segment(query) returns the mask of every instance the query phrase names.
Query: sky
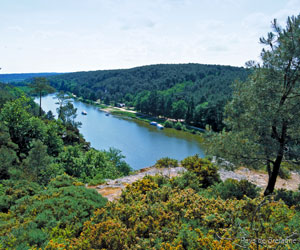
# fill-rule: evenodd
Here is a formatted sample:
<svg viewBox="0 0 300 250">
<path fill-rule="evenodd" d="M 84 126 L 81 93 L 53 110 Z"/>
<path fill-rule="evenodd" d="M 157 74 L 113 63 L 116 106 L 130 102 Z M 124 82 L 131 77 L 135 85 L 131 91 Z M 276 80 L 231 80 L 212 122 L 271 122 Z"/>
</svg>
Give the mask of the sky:
<svg viewBox="0 0 300 250">
<path fill-rule="evenodd" d="M 127 68 L 145 65 L 167 63 L 193 63 L 244 66 L 245 62 L 251 60 L 258 60 L 262 46 L 259 42 L 259 38 L 271 31 L 271 22 L 275 17 L 283 27 L 288 16 L 300 14 L 300 0 L 0 0 L 0 63 L 1 73 L 67 72 Z"/>
</svg>

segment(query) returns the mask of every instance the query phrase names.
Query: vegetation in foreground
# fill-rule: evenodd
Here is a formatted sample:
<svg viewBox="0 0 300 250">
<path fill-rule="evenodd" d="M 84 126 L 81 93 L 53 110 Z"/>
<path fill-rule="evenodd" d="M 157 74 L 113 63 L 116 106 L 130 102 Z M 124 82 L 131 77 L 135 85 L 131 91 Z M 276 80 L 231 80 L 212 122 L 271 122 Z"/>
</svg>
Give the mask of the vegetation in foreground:
<svg viewBox="0 0 300 250">
<path fill-rule="evenodd" d="M 151 177 L 149 176 L 128 186 L 122 194 L 120 199 L 115 202 L 110 202 L 103 208 L 96 210 L 93 217 L 85 223 L 82 233 L 76 237 L 53 238 L 45 249 L 161 249 L 239 249 L 243 248 L 250 249 L 270 249 L 276 247 L 280 249 L 300 249 L 299 236 L 300 211 L 293 201 L 288 199 L 289 193 L 282 190 L 273 197 L 264 198 L 259 195 L 259 188 L 245 180 L 241 181 L 229 180 L 221 182 L 216 171 L 216 167 L 207 160 L 201 159 L 197 156 L 187 158 L 183 161 L 190 170 L 179 177 L 171 178 L 160 176 Z M 169 165 L 171 159 L 165 159 L 160 162 Z M 299 192 L 291 192 L 300 199 Z M 286 195 L 285 202 L 278 200 Z M 288 200 L 292 202 L 288 205 Z M 287 238 L 291 240 L 285 242 Z"/>
</svg>

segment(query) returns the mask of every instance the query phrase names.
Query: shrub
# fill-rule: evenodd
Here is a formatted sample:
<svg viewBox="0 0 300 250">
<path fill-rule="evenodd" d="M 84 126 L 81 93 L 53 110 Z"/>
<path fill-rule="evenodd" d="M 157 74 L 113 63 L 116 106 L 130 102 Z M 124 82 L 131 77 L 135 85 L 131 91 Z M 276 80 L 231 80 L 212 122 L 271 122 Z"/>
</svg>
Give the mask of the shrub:
<svg viewBox="0 0 300 250">
<path fill-rule="evenodd" d="M 287 190 L 283 189 L 280 189 L 275 192 L 275 200 L 280 200 L 280 199 L 284 201 L 286 205 L 290 206 L 288 207 L 295 206 L 296 209 L 300 211 L 300 192 L 298 191 Z"/>
<path fill-rule="evenodd" d="M 105 183 L 105 177 L 104 179 L 102 174 L 97 174 L 94 178 L 89 181 L 88 185 L 92 185 L 92 186 L 101 184 Z"/>
<path fill-rule="evenodd" d="M 182 174 L 182 175 L 175 178 L 171 179 L 172 187 L 181 189 L 190 188 L 198 192 L 201 190 L 201 184 L 196 174 L 190 171 L 187 171 Z"/>
<path fill-rule="evenodd" d="M 28 180 L 7 180 L 3 181 L 2 195 L 0 195 L 0 212 L 7 212 L 11 207 L 15 205 L 17 201 L 23 197 L 28 196 L 32 196 L 34 195 L 41 190 L 41 188 L 37 183 L 26 181 Z"/>
<path fill-rule="evenodd" d="M 89 189 L 82 186 L 64 186 L 62 187 L 51 187 L 38 193 L 33 196 L 26 196 L 18 200 L 15 205 L 11 208 L 9 213 L 11 217 L 4 221 L 5 225 L 11 229 L 0 235 L 0 241 L 3 245 L 4 249 L 33 249 L 29 247 L 44 248 L 50 238 L 55 239 L 59 239 L 66 236 L 71 237 L 79 236 L 84 224 L 93 214 L 95 210 L 105 206 L 107 199 L 98 194 L 95 190 Z"/>
<path fill-rule="evenodd" d="M 254 198 L 258 197 L 260 189 L 254 184 L 253 184 L 247 180 L 244 179 L 239 181 L 234 179 L 225 179 L 225 182 L 219 184 L 214 188 L 216 192 L 221 198 L 225 200 L 227 199 L 231 199 L 235 198 L 239 200 L 243 199 L 245 195 L 250 198 Z"/>
<path fill-rule="evenodd" d="M 178 130 L 182 130 L 183 128 L 182 124 L 179 122 L 177 122 L 174 126 L 174 128 Z"/>
<path fill-rule="evenodd" d="M 217 249 L 257 249 L 254 244 L 249 245 L 243 239 L 246 235 L 248 239 L 255 239 L 259 238 L 266 239 L 280 237 L 284 239 L 298 230 L 300 221 L 298 216 L 294 210 L 289 208 L 285 204 L 261 199 L 227 200 L 206 198 L 201 196 L 191 189 L 180 189 L 163 186 L 142 194 L 133 190 L 125 191 L 126 199 L 122 197 L 116 202 L 108 203 L 106 207 L 95 211 L 94 216 L 86 223 L 80 236 L 63 242 L 50 242 L 46 249 L 87 249 L 110 249 L 114 250 L 125 249 L 202 249 L 210 250 Z M 299 249 L 299 243 L 286 246 L 291 249 Z M 271 246 L 275 248 L 277 244 Z"/>
<path fill-rule="evenodd" d="M 123 192 L 123 194 L 127 192 L 128 193 L 137 193 L 146 194 L 146 192 L 156 189 L 159 187 L 157 183 L 155 181 L 154 177 L 150 176 L 147 176 L 142 179 L 127 186 L 126 188 L 126 192 Z"/>
<path fill-rule="evenodd" d="M 172 122 L 168 120 L 167 119 L 164 123 L 164 127 L 167 128 L 173 128 L 173 122 Z"/>
<path fill-rule="evenodd" d="M 48 186 L 48 187 L 53 188 L 58 188 L 71 186 L 76 184 L 76 186 L 80 186 L 78 184 L 79 182 L 75 178 L 68 175 L 64 173 L 63 175 L 60 175 L 53 179 L 51 181 Z M 81 185 L 84 185 L 82 182 Z"/>
<path fill-rule="evenodd" d="M 168 157 L 163 157 L 165 158 L 162 158 L 158 160 L 157 161 L 155 165 L 155 167 L 160 168 L 165 168 L 178 167 L 178 161 L 176 159 L 172 159 Z"/>
<path fill-rule="evenodd" d="M 196 156 L 192 156 L 188 157 L 181 161 L 181 165 L 187 169 L 188 170 L 196 174 L 196 175 L 199 179 L 202 188 L 205 188 L 221 181 L 218 172 L 218 168 L 208 160 L 200 158 L 198 155 L 194 155 Z"/>
</svg>

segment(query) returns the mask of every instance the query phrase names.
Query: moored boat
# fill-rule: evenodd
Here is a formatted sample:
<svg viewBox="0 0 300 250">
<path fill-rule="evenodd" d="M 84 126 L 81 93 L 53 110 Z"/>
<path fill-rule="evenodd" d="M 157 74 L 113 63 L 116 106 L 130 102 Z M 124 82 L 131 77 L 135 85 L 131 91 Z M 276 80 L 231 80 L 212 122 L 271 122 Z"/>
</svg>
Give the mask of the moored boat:
<svg viewBox="0 0 300 250">
<path fill-rule="evenodd" d="M 84 109 L 82 112 L 82 115 L 87 115 L 87 113 Z"/>
<path fill-rule="evenodd" d="M 158 127 L 156 128 L 163 129 L 164 128 L 163 125 L 159 124 L 155 125 Z"/>
<path fill-rule="evenodd" d="M 157 122 L 153 121 L 152 122 L 151 120 L 150 125 L 157 126 Z"/>
</svg>

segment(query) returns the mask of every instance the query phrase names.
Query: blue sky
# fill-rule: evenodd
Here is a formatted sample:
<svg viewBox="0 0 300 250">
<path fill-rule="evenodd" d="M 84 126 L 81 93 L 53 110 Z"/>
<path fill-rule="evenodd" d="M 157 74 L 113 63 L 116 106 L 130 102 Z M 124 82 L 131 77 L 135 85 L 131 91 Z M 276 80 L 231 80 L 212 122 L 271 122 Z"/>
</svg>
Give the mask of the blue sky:
<svg viewBox="0 0 300 250">
<path fill-rule="evenodd" d="M 0 0 L 0 61 L 1 73 L 46 72 L 67 72 L 106 69 L 129 68 L 137 66 L 162 63 L 196 63 L 241 66 L 248 60 L 259 60 L 259 55 L 262 47 L 259 43 L 259 37 L 266 35 L 271 29 L 271 22 L 275 17 L 284 26 L 287 16 L 300 14 L 300 0 L 79 0 Z"/>
</svg>

